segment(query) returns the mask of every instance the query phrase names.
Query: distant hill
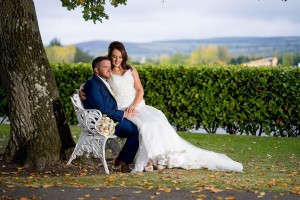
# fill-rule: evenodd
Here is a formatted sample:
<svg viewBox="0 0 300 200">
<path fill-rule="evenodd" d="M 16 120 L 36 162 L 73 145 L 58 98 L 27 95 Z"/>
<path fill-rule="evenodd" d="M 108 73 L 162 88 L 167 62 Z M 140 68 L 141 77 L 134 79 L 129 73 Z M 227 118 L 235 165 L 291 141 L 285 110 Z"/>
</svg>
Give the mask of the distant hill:
<svg viewBox="0 0 300 200">
<path fill-rule="evenodd" d="M 231 37 L 229 38 L 222 38 L 200 39 L 191 40 L 187 39 L 183 40 L 157 41 L 144 43 L 140 43 L 122 42 L 126 45 L 127 52 L 131 58 L 135 59 L 148 58 L 155 59 L 162 55 L 172 55 L 176 53 L 180 53 L 185 55 L 190 53 L 198 48 L 202 45 L 219 45 L 226 46 L 232 56 L 245 55 L 251 56 L 258 55 L 262 55 L 266 57 L 272 56 L 275 51 L 279 53 L 300 53 L 300 37 Z M 97 41 L 91 41 L 79 43 L 74 45 L 82 50 L 92 56 L 103 55 L 107 54 L 107 47 L 111 41 L 95 40 Z"/>
</svg>

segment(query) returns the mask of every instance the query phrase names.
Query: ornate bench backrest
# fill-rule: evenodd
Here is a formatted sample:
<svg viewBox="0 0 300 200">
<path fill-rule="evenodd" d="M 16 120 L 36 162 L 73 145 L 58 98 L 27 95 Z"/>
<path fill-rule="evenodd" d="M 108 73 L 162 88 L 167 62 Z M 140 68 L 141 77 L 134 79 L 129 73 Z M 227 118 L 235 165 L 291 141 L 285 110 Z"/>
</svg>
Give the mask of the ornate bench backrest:
<svg viewBox="0 0 300 200">
<path fill-rule="evenodd" d="M 84 134 L 91 135 L 97 134 L 96 126 L 96 122 L 102 118 L 102 114 L 99 110 L 93 109 L 85 109 L 82 101 L 80 98 L 79 94 L 79 90 L 83 88 L 84 85 L 82 85 L 78 91 L 77 89 L 77 93 L 73 94 L 73 96 L 71 96 L 71 100 L 76 114 L 77 119 L 79 123 L 80 128 L 82 129 Z"/>
<path fill-rule="evenodd" d="M 80 98 L 79 94 L 79 90 L 82 90 L 84 86 L 84 84 L 82 84 L 79 89 L 76 89 L 76 93 L 74 94 L 73 95 L 71 98 L 73 105 L 76 111 L 77 108 L 78 109 L 84 109 L 83 103 Z"/>
<path fill-rule="evenodd" d="M 72 95 L 71 100 L 75 109 L 84 109 L 83 104 L 79 96 L 79 94 L 73 94 L 73 97 Z"/>
<path fill-rule="evenodd" d="M 80 127 L 84 129 L 86 128 L 86 121 L 85 117 L 86 115 L 84 109 L 83 104 L 79 96 L 79 94 L 73 94 L 73 96 L 71 96 L 71 100 L 74 108 L 77 119 Z"/>
</svg>

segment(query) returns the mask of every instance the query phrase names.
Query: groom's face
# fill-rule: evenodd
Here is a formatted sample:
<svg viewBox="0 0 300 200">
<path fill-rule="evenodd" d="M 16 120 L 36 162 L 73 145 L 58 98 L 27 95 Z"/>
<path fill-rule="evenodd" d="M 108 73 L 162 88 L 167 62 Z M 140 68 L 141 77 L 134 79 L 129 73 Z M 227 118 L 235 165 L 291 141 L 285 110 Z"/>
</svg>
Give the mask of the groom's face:
<svg viewBox="0 0 300 200">
<path fill-rule="evenodd" d="M 106 79 L 106 80 L 110 78 L 111 74 L 111 62 L 108 60 L 103 60 L 96 69 L 96 73 L 101 77 L 104 79 Z"/>
</svg>

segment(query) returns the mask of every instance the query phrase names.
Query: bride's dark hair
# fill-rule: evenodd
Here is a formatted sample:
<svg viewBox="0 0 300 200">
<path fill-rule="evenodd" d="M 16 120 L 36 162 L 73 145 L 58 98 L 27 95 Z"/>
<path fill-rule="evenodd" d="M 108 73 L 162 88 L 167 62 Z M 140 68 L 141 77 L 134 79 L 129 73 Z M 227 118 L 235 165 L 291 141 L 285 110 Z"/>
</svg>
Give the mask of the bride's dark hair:
<svg viewBox="0 0 300 200">
<path fill-rule="evenodd" d="M 116 49 L 120 51 L 122 55 L 122 60 L 123 58 L 121 65 L 121 66 L 123 69 L 124 70 L 132 69 L 132 67 L 131 66 L 127 64 L 128 57 L 125 47 L 122 42 L 116 41 L 112 41 L 114 42 L 111 42 L 108 48 L 108 56 L 106 56 L 110 59 L 112 59 L 112 54 L 113 50 L 115 50 Z M 112 66 L 112 70 L 114 68 L 113 64 Z"/>
</svg>

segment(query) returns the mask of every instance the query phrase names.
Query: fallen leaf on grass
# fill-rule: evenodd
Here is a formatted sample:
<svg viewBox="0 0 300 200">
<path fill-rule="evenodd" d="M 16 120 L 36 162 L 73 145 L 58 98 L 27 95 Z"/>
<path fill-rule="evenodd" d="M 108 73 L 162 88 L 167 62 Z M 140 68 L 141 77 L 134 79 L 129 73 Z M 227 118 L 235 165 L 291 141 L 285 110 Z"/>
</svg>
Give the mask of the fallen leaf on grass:
<svg viewBox="0 0 300 200">
<path fill-rule="evenodd" d="M 164 188 L 160 185 L 156 188 L 159 190 L 164 190 Z"/>
<path fill-rule="evenodd" d="M 56 182 L 52 184 L 54 185 L 53 186 L 57 187 L 63 184 L 60 182 Z"/>
<path fill-rule="evenodd" d="M 71 174 L 66 174 L 68 173 L 64 174 L 64 176 L 71 176 Z"/>
<path fill-rule="evenodd" d="M 225 197 L 225 200 L 236 200 L 236 198 L 232 196 L 228 197 Z"/>
<path fill-rule="evenodd" d="M 116 178 L 115 176 L 110 176 L 104 179 L 104 180 L 108 182 L 113 182 L 117 179 Z"/>
<path fill-rule="evenodd" d="M 53 185 L 46 184 L 42 186 L 42 188 L 46 188 L 53 187 Z"/>
<path fill-rule="evenodd" d="M 38 196 L 34 195 L 31 197 L 31 200 L 39 200 L 40 198 Z"/>
<path fill-rule="evenodd" d="M 82 172 L 82 174 L 81 172 L 79 176 L 86 176 L 88 174 L 86 172 Z"/>
<path fill-rule="evenodd" d="M 290 176 L 293 177 L 298 175 L 298 173 L 296 172 L 292 172 L 290 173 L 286 176 Z"/>
<path fill-rule="evenodd" d="M 164 192 L 169 193 L 171 192 L 171 188 L 165 188 Z"/>
<path fill-rule="evenodd" d="M 198 193 L 202 192 L 205 188 L 206 187 L 202 188 L 204 187 L 199 187 L 198 190 L 194 191 L 190 191 L 193 193 Z"/>
<path fill-rule="evenodd" d="M 236 151 L 235 150 L 234 148 L 230 148 L 230 147 L 225 151 L 230 152 L 232 153 Z"/>
<path fill-rule="evenodd" d="M 213 178 L 215 178 L 215 175 L 211 174 L 213 175 L 208 175 L 208 177 Z"/>
<path fill-rule="evenodd" d="M 137 173 L 133 176 L 136 178 L 139 178 L 140 177 L 145 175 L 142 173 Z"/>
<path fill-rule="evenodd" d="M 85 194 L 84 197 L 88 198 L 92 195 L 89 194 Z"/>
<path fill-rule="evenodd" d="M 197 197 L 198 200 L 202 200 L 206 198 L 208 196 L 204 194 L 202 194 Z"/>
<path fill-rule="evenodd" d="M 149 186 L 144 189 L 150 190 L 153 189 L 153 186 Z"/>
<path fill-rule="evenodd" d="M 265 196 L 265 192 L 260 192 L 258 198 L 263 198 L 261 197 Z"/>
<path fill-rule="evenodd" d="M 29 187 L 38 188 L 38 186 L 34 184 L 29 183 L 25 183 L 24 185 L 25 187 Z"/>
<path fill-rule="evenodd" d="M 207 187 L 203 188 L 213 193 L 217 193 L 223 191 L 223 190 L 215 188 L 216 187 Z"/>
<path fill-rule="evenodd" d="M 14 185 L 7 185 L 8 188 L 14 188 L 16 186 Z"/>
<path fill-rule="evenodd" d="M 300 185 L 297 185 L 293 187 L 291 193 L 296 194 L 300 194 Z"/>
<path fill-rule="evenodd" d="M 118 185 L 124 187 L 126 186 L 126 183 L 123 181 Z"/>
</svg>

